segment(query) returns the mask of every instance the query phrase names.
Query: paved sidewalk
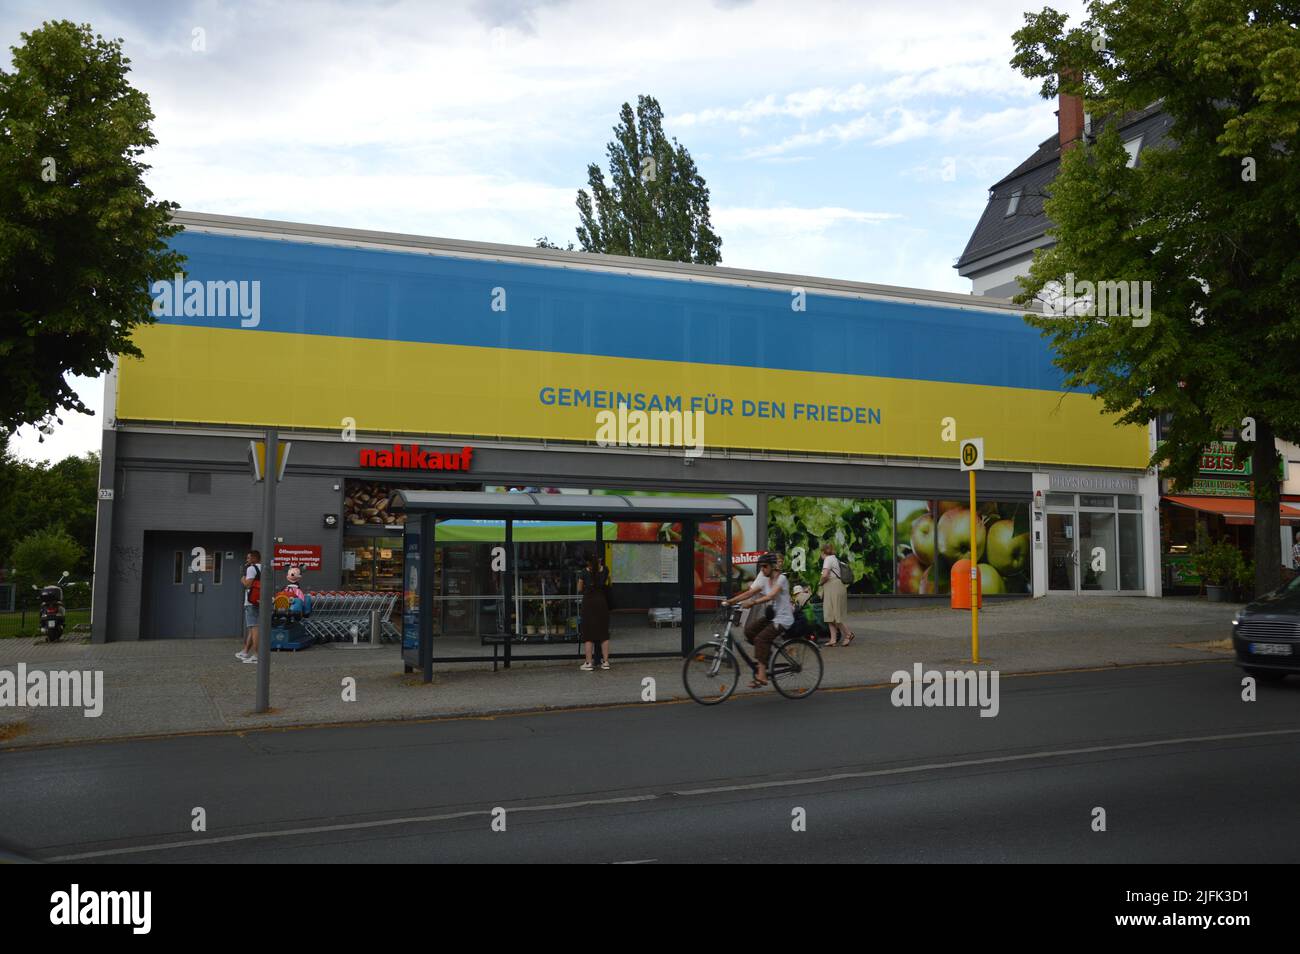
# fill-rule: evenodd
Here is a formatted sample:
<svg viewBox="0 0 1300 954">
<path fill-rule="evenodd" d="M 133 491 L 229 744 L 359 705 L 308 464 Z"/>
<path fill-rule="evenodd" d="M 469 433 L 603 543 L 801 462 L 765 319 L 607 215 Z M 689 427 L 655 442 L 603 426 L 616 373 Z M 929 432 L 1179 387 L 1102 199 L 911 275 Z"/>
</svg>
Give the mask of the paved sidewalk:
<svg viewBox="0 0 1300 954">
<path fill-rule="evenodd" d="M 106 644 L 44 643 L 25 638 L 0 640 L 0 668 L 95 669 L 104 671 L 103 715 L 87 719 L 80 709 L 0 708 L 0 748 L 133 736 L 343 722 L 490 714 L 533 709 L 641 703 L 644 678 L 654 677 L 658 702 L 687 699 L 680 678 L 681 659 L 614 660 L 611 672 L 579 672 L 575 663 L 519 663 L 495 673 L 484 663 L 438 665 L 432 685 L 422 685 L 418 674 L 404 675 L 398 649 L 391 645 L 371 650 L 323 646 L 299 653 L 272 653 L 272 713 L 253 714 L 257 668 L 235 660 L 236 640 L 174 640 Z M 1006 674 L 1146 663 L 1230 658 L 1230 653 L 1207 645 L 1228 636 L 1235 606 L 1179 598 L 1102 597 L 1055 597 L 988 605 L 981 613 L 981 663 Z M 886 683 L 893 672 L 920 662 L 929 667 L 960 668 L 969 660 L 969 614 L 938 607 L 907 607 L 856 614 L 852 621 L 859 636 L 852 647 L 825 649 L 825 688 Z M 342 701 L 344 678 L 356 679 L 356 702 Z"/>
</svg>

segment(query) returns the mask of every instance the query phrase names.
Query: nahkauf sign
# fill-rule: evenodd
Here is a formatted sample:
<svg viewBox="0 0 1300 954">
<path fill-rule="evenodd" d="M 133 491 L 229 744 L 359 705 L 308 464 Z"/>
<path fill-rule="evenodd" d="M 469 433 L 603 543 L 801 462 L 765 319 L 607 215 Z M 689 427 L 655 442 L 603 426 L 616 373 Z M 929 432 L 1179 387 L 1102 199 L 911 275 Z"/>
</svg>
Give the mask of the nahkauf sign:
<svg viewBox="0 0 1300 954">
<path fill-rule="evenodd" d="M 370 468 L 400 470 L 468 471 L 472 466 L 473 448 L 468 446 L 462 447 L 459 452 L 449 451 L 426 450 L 413 443 L 407 446 L 395 443 L 391 449 L 379 450 L 368 448 L 361 449 L 359 455 L 359 466 Z"/>
</svg>

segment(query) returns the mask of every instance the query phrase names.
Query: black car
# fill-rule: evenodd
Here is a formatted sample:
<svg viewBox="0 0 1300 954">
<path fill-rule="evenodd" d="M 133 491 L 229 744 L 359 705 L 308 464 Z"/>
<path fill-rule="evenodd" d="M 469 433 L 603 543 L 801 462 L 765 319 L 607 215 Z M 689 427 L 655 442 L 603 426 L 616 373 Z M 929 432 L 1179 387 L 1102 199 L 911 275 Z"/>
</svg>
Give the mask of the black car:
<svg viewBox="0 0 1300 954">
<path fill-rule="evenodd" d="M 1233 643 L 1237 663 L 1250 675 L 1262 680 L 1279 681 L 1290 673 L 1300 673 L 1300 575 L 1289 583 L 1249 604 L 1237 613 L 1233 621 Z"/>
</svg>

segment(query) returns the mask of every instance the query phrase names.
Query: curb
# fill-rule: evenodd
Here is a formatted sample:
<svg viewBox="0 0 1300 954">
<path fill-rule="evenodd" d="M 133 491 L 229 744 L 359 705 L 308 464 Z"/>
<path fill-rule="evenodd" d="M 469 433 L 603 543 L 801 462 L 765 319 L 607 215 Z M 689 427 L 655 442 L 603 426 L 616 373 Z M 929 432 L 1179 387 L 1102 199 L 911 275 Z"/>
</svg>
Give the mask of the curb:
<svg viewBox="0 0 1300 954">
<path fill-rule="evenodd" d="M 678 705 L 694 701 L 687 697 L 651 702 L 622 702 L 488 709 L 482 711 L 429 716 L 389 717 L 343 721 L 310 722 L 148 733 L 88 739 L 55 740 L 13 744 L 0 743 L 0 758 L 6 753 L 81 746 L 217 736 L 241 737 L 253 734 L 335 728 L 352 728 L 426 724 L 459 721 L 491 721 L 500 718 Z M 1223 657 L 1150 662 L 1112 663 L 1101 665 L 999 673 L 1004 678 L 1022 678 L 1135 669 L 1220 664 L 1233 661 Z M 820 692 L 833 693 L 875 690 L 892 687 L 893 683 L 887 681 L 820 688 Z M 766 697 L 767 693 L 759 691 L 737 692 L 731 700 Z"/>
</svg>

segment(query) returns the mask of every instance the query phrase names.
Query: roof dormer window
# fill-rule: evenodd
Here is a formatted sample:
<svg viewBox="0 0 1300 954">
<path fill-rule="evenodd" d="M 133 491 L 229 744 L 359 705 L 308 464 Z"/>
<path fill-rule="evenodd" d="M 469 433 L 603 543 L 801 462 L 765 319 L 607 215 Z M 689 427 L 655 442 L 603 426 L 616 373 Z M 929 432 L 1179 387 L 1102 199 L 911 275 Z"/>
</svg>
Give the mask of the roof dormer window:
<svg viewBox="0 0 1300 954">
<path fill-rule="evenodd" d="M 1138 136 L 1125 142 L 1124 147 L 1129 156 L 1126 166 L 1130 168 L 1135 167 L 1142 142 L 1143 136 Z"/>
<path fill-rule="evenodd" d="M 1008 205 L 1004 217 L 1009 217 L 1016 214 L 1022 193 L 1023 189 L 1016 189 L 1009 198 Z"/>
</svg>

